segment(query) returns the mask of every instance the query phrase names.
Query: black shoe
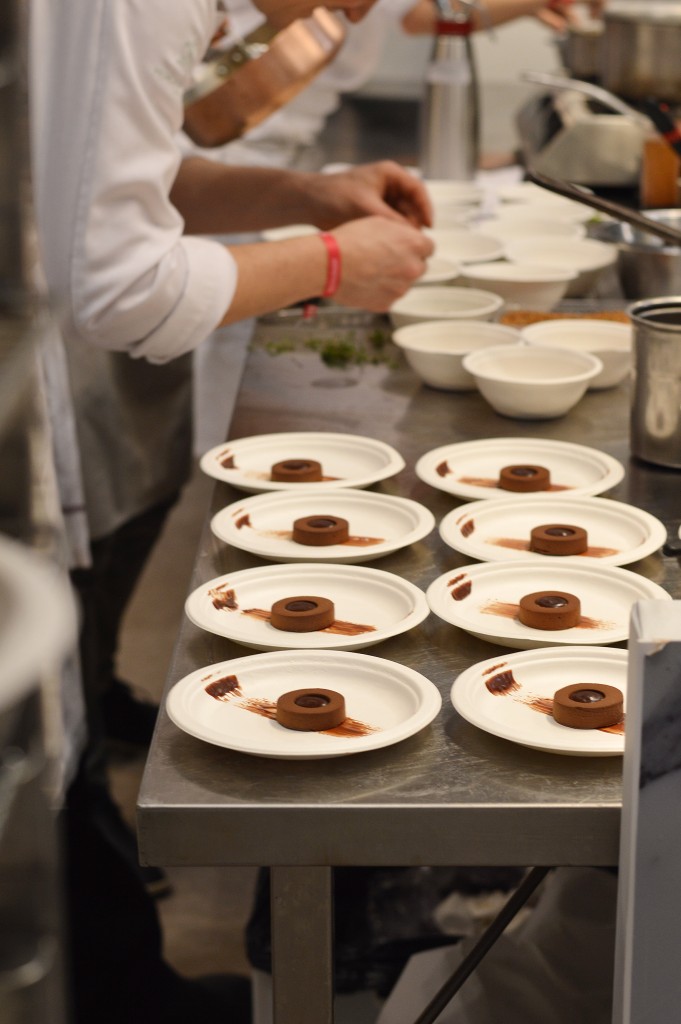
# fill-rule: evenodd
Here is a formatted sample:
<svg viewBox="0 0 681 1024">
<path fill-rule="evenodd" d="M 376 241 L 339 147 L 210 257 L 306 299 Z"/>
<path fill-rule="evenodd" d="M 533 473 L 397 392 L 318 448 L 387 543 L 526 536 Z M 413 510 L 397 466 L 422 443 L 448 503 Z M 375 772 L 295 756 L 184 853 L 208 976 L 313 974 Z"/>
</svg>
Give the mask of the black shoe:
<svg viewBox="0 0 681 1024">
<path fill-rule="evenodd" d="M 147 747 L 150 743 L 158 713 L 158 705 L 137 699 L 127 683 L 114 679 L 101 700 L 101 710 L 105 735 L 107 739 L 134 745 Z"/>
</svg>

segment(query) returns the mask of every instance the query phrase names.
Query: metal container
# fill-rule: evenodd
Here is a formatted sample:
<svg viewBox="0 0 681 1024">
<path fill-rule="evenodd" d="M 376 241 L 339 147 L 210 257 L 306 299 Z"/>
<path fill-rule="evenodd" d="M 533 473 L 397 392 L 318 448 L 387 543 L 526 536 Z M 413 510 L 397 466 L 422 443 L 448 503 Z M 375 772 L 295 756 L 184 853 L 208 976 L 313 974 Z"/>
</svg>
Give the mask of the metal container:
<svg viewBox="0 0 681 1024">
<path fill-rule="evenodd" d="M 618 245 L 616 271 L 624 297 L 633 300 L 652 298 L 663 295 L 681 295 L 681 246 L 671 245 L 641 229 L 630 224 L 614 222 L 606 222 L 589 228 L 589 236 Z M 646 212 L 646 216 L 681 230 L 681 209 L 663 209 Z"/>
<path fill-rule="evenodd" d="M 420 165 L 425 178 L 461 181 L 473 179 L 477 173 L 479 157 L 479 103 L 476 71 L 470 36 L 473 26 L 467 17 L 440 19 L 434 41 L 432 57 L 426 72 L 425 98 L 422 108 Z"/>
<path fill-rule="evenodd" d="M 603 14 L 605 27 L 602 62 L 602 84 L 611 91 L 624 98 L 636 100 L 652 96 L 671 103 L 681 103 L 681 3 L 670 0 L 622 0 L 608 6 Z"/>
<path fill-rule="evenodd" d="M 648 299 L 633 304 L 628 310 L 634 325 L 634 374 L 630 426 L 630 440 L 631 454 L 645 461 L 681 470 L 681 295 L 676 296 Z"/>
<path fill-rule="evenodd" d="M 568 71 L 571 76 L 577 79 L 595 82 L 600 81 L 602 69 L 604 40 L 604 23 L 593 21 L 584 26 L 578 25 L 569 27 L 567 31 L 559 36 L 556 42 L 563 67 Z"/>
</svg>

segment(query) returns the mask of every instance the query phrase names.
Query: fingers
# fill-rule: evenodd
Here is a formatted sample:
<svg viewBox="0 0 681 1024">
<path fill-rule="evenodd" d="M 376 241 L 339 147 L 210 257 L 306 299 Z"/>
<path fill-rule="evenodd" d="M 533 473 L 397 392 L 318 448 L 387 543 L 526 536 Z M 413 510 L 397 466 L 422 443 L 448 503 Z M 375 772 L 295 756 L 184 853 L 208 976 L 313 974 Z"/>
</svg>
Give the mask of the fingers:
<svg viewBox="0 0 681 1024">
<path fill-rule="evenodd" d="M 343 280 L 336 294 L 339 302 L 377 312 L 386 311 L 425 271 L 427 258 L 433 252 L 433 243 L 430 238 L 403 221 L 397 222 L 381 217 L 369 217 L 343 226 L 335 233 L 342 252 Z"/>
</svg>

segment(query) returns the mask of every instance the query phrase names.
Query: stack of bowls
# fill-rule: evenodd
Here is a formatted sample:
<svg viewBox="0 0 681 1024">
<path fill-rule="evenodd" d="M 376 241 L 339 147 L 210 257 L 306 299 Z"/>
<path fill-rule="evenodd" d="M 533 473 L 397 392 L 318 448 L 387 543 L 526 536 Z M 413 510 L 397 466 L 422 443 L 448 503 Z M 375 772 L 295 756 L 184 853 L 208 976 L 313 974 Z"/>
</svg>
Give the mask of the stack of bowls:
<svg viewBox="0 0 681 1024">
<path fill-rule="evenodd" d="M 426 385 L 438 389 L 452 391 L 471 391 L 476 389 L 474 378 L 463 368 L 463 358 L 469 353 L 487 347 L 520 343 L 520 331 L 494 322 L 475 320 L 451 320 L 447 321 L 431 321 L 414 324 L 393 331 L 393 342 L 404 351 L 408 364 Z"/>
</svg>

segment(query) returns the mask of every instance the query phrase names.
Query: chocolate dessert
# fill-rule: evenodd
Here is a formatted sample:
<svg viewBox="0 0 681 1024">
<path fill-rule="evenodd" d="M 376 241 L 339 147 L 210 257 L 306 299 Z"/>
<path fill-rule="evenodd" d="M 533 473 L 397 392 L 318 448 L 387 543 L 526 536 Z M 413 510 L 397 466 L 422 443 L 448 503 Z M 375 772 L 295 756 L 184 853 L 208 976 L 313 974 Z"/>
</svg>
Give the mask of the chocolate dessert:
<svg viewBox="0 0 681 1024">
<path fill-rule="evenodd" d="M 293 458 L 278 462 L 271 467 L 271 481 L 294 483 L 299 482 L 318 482 L 322 480 L 322 468 L 319 462 L 311 459 Z"/>
<path fill-rule="evenodd" d="M 320 731 L 335 728 L 345 720 L 346 714 L 344 697 L 336 691 L 319 688 L 291 690 L 280 696 L 276 703 L 275 720 L 286 728 L 299 731 Z"/>
<path fill-rule="evenodd" d="M 579 599 L 575 596 L 566 592 L 550 591 L 539 591 L 525 596 L 519 601 L 518 616 L 521 623 L 530 627 L 545 630 L 561 630 L 571 628 L 578 624 L 581 616 L 581 607 Z"/>
<path fill-rule="evenodd" d="M 550 489 L 550 474 L 548 469 L 538 465 L 518 464 L 503 467 L 500 472 L 498 482 L 498 487 L 509 491 L 530 493 Z"/>
<path fill-rule="evenodd" d="M 297 543 L 309 546 L 322 546 L 345 543 L 349 538 L 349 524 L 347 520 L 341 517 L 329 515 L 312 515 L 295 520 L 293 525 L 292 538 Z"/>
<path fill-rule="evenodd" d="M 566 686 L 558 690 L 554 695 L 552 713 L 555 721 L 562 725 L 578 729 L 597 729 L 611 727 L 621 722 L 624 716 L 622 692 L 618 688 L 609 685 L 579 683 Z"/>
<path fill-rule="evenodd" d="M 582 554 L 587 550 L 588 544 L 587 533 L 583 528 L 567 524 L 549 524 L 535 527 L 531 530 L 530 545 L 530 550 L 539 554 L 564 556 Z"/>
<path fill-rule="evenodd" d="M 307 595 L 290 597 L 279 600 L 272 605 L 270 616 L 271 625 L 276 629 L 293 632 L 310 632 L 324 629 L 333 623 L 335 616 L 335 610 L 333 602 L 325 598 Z"/>
</svg>

